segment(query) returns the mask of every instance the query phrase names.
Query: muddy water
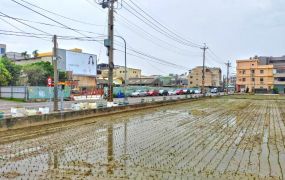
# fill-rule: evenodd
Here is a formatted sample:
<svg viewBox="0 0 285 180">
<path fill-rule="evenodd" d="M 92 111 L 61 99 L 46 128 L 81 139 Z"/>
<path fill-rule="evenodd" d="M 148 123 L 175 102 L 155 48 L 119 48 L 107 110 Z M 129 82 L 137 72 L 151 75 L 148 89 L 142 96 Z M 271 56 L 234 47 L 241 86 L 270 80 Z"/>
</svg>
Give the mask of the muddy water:
<svg viewBox="0 0 285 180">
<path fill-rule="evenodd" d="M 214 179 L 252 179 L 256 178 L 273 179 L 284 179 L 285 161 L 285 148 L 284 137 L 285 133 L 284 118 L 284 112 L 285 103 L 277 100 L 269 101 L 242 99 L 228 99 L 212 99 L 136 112 L 110 116 L 104 118 L 90 119 L 90 123 L 85 125 L 69 126 L 51 134 L 42 135 L 33 133 L 32 137 L 24 138 L 33 132 L 16 132 L 22 135 L 15 134 L 18 140 L 0 145 L 0 179 L 135 179 L 203 179 L 207 178 Z M 42 127 L 40 133 L 47 129 L 53 127 Z"/>
</svg>

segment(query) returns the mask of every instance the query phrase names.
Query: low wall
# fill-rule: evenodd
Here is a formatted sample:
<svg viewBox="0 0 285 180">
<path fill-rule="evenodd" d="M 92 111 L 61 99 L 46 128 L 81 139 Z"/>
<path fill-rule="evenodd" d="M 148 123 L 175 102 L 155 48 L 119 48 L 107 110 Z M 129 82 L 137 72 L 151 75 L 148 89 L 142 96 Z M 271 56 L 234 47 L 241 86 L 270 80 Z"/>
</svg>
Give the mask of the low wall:
<svg viewBox="0 0 285 180">
<path fill-rule="evenodd" d="M 67 122 L 68 121 L 76 121 L 82 119 L 94 117 L 98 117 L 102 116 L 109 115 L 126 112 L 141 110 L 149 108 L 162 107 L 160 106 L 172 105 L 176 103 L 184 103 L 193 101 L 199 98 L 193 98 L 189 99 L 170 100 L 157 102 L 136 104 L 125 106 L 120 106 L 109 108 L 92 109 L 76 111 L 61 112 L 57 112 L 44 115 L 39 115 L 20 117 L 13 117 L 2 119 L 0 119 L 0 131 L 5 131 L 5 130 L 25 128 L 33 126 L 38 126 L 47 124 Z M 203 97 L 198 99 L 204 99 Z"/>
</svg>

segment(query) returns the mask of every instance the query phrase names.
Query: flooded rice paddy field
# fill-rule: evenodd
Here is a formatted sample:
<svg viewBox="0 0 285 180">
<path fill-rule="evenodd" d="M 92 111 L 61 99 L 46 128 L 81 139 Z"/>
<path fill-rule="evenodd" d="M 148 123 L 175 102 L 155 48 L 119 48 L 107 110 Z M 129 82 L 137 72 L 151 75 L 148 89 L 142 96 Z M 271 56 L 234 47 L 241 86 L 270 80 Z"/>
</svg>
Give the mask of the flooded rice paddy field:
<svg viewBox="0 0 285 180">
<path fill-rule="evenodd" d="M 284 141 L 285 129 L 284 123 L 285 119 L 285 100 L 261 100 L 220 98 L 216 99 L 201 100 L 182 104 L 135 112 L 109 116 L 102 118 L 90 119 L 75 123 L 62 125 L 59 130 L 54 124 L 24 132 L 20 131 L 0 133 L 0 139 L 5 140 L 0 145 L 0 179 L 117 179 L 210 179 L 285 179 L 285 145 Z M 47 134 L 40 134 L 47 131 Z"/>
</svg>

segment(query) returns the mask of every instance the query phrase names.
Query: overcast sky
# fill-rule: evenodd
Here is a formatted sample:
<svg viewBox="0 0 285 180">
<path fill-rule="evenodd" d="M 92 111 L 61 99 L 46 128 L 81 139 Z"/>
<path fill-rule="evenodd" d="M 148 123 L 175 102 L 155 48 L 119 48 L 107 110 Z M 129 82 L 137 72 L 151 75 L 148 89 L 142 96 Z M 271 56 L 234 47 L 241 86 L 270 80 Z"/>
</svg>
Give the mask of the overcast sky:
<svg viewBox="0 0 285 180">
<path fill-rule="evenodd" d="M 235 60 L 251 57 L 255 55 L 276 56 L 280 56 L 285 55 L 285 0 L 279 0 L 170 0 L 132 0 L 139 6 L 157 20 L 177 34 L 190 41 L 200 44 L 206 43 L 215 55 L 207 51 L 206 65 L 209 66 L 221 67 L 224 72 L 225 68 L 224 62 L 231 60 L 233 68 L 230 71 L 235 71 Z M 194 67 L 202 64 L 202 50 L 198 48 L 194 48 L 180 44 L 154 30 L 150 27 L 128 12 L 126 8 L 131 9 L 127 5 L 123 3 L 123 8 L 117 9 L 115 16 L 115 34 L 123 36 L 127 41 L 128 47 L 132 48 L 164 60 L 169 61 L 182 67 L 181 68 L 154 62 L 153 60 L 143 59 L 128 55 L 128 66 L 142 69 L 143 74 L 149 75 L 154 74 L 164 74 L 174 73 L 181 74 Z M 70 18 L 92 23 L 97 25 L 89 25 L 78 23 L 46 13 L 39 9 L 35 9 L 70 27 L 100 34 L 107 34 L 107 10 L 104 10 L 92 0 L 25 0 L 39 6 Z M 0 34 L 0 43 L 7 44 L 7 51 L 13 51 L 20 52 L 27 51 L 30 53 L 36 49 L 42 52 L 51 50 L 53 42 L 40 39 L 9 36 Z M 1 12 L 11 16 L 30 20 L 57 24 L 24 8 L 9 0 L 1 0 Z M 59 47 L 64 49 L 79 48 L 88 53 L 97 54 L 99 58 L 99 63 L 107 62 L 106 50 L 100 43 L 94 42 L 71 41 L 59 40 Z M 0 30 L 23 31 L 37 33 L 42 33 L 10 19 L 0 17 L 11 24 L 7 23 L 0 19 L 1 23 Z M 81 36 L 80 34 L 70 30 L 46 26 L 32 23 L 27 23 L 51 34 Z M 121 52 L 115 50 L 115 64 L 124 65 L 124 57 Z M 116 49 L 123 50 L 121 39 L 116 39 Z M 89 36 L 99 36 L 95 34 L 83 33 Z M 14 25 L 17 29 L 9 24 Z"/>
</svg>

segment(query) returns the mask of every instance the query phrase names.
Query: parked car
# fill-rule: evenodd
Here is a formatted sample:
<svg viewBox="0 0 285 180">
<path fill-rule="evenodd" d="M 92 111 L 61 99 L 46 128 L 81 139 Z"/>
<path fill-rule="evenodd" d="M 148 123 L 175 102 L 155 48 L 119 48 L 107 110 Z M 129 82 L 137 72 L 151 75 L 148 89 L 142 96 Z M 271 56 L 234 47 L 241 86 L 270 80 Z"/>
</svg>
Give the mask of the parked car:
<svg viewBox="0 0 285 180">
<path fill-rule="evenodd" d="M 131 92 L 131 97 L 142 97 L 146 96 L 146 92 L 145 92 L 141 90 L 138 90 L 136 91 L 132 93 Z"/>
<path fill-rule="evenodd" d="M 213 88 L 209 91 L 212 93 L 218 93 L 218 89 L 217 88 Z"/>
<path fill-rule="evenodd" d="M 201 94 L 201 90 L 197 89 L 193 91 L 195 92 L 193 93 L 197 94 Z"/>
<path fill-rule="evenodd" d="M 177 89 L 176 91 L 176 95 L 183 95 L 184 93 L 182 89 Z"/>
<path fill-rule="evenodd" d="M 183 89 L 183 94 L 191 94 L 191 90 L 189 89 Z"/>
<path fill-rule="evenodd" d="M 147 92 L 147 95 L 150 96 L 158 96 L 159 95 L 159 91 L 157 90 L 151 90 Z"/>
<path fill-rule="evenodd" d="M 176 91 L 172 90 L 169 90 L 168 93 L 169 96 L 176 95 Z"/>
<path fill-rule="evenodd" d="M 162 96 L 168 96 L 168 90 L 159 90 L 159 95 Z"/>
</svg>

